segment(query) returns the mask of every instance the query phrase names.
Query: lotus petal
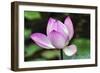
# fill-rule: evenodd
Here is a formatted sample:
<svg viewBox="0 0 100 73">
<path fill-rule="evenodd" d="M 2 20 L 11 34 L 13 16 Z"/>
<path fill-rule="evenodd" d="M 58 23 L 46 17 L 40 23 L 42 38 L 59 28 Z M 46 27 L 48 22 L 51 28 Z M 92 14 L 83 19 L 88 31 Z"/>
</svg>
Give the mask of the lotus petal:
<svg viewBox="0 0 100 73">
<path fill-rule="evenodd" d="M 60 21 L 52 18 L 50 18 L 48 22 L 47 29 L 47 35 L 52 31 L 54 30 L 61 33 L 67 40 L 68 33 L 68 30 L 66 26 Z"/>
<path fill-rule="evenodd" d="M 57 32 L 60 32 L 65 38 L 66 39 L 67 39 L 69 34 L 68 31 L 67 27 L 60 21 L 58 19 L 56 23 L 57 23 Z"/>
<path fill-rule="evenodd" d="M 77 47 L 74 45 L 69 45 L 71 46 L 66 47 L 63 49 L 64 53 L 68 56 L 74 56 L 72 55 L 76 54 L 77 50 Z"/>
<path fill-rule="evenodd" d="M 71 40 L 71 38 L 72 38 L 74 33 L 73 24 L 69 16 L 65 19 L 64 23 L 68 30 L 69 34 L 69 40 Z"/>
<path fill-rule="evenodd" d="M 57 24 L 55 24 L 56 20 L 52 18 L 49 18 L 47 26 L 47 35 L 53 30 L 57 30 Z"/>
<path fill-rule="evenodd" d="M 50 32 L 48 36 L 50 40 L 54 47 L 55 46 L 57 48 L 62 49 L 65 45 L 65 41 L 66 41 L 63 35 L 60 33 L 54 30 L 51 32 Z"/>
<path fill-rule="evenodd" d="M 51 43 L 47 37 L 47 36 L 41 33 L 35 33 L 31 35 L 31 39 L 39 46 L 43 48 L 51 49 L 55 48 Z"/>
</svg>

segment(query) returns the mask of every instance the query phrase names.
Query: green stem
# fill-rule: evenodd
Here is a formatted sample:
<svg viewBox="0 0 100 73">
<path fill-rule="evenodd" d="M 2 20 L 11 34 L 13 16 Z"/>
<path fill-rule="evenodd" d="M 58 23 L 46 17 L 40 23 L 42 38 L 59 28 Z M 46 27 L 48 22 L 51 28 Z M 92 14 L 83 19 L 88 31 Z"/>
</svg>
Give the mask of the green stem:
<svg viewBox="0 0 100 73">
<path fill-rule="evenodd" d="M 60 49 L 60 59 L 63 60 L 63 49 Z"/>
</svg>

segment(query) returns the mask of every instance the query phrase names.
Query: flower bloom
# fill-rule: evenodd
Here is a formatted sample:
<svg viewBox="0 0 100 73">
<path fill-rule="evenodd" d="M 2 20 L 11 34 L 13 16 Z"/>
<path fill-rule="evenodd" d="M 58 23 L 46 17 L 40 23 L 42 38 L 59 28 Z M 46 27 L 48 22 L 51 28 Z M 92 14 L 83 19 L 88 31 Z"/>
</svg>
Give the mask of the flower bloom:
<svg viewBox="0 0 100 73">
<path fill-rule="evenodd" d="M 31 39 L 39 46 L 43 48 L 50 49 L 63 49 L 63 51 L 67 56 L 71 56 L 75 54 L 77 51 L 77 47 L 74 45 L 73 44 L 68 46 L 69 41 L 72 39 L 74 32 L 73 25 L 71 20 L 69 16 L 68 17 L 67 16 L 65 20 L 63 24 L 61 21 L 60 21 L 56 19 L 50 18 L 49 18 L 47 26 L 47 30 L 45 31 L 47 31 L 47 35 L 40 33 L 34 33 L 31 35 Z"/>
</svg>

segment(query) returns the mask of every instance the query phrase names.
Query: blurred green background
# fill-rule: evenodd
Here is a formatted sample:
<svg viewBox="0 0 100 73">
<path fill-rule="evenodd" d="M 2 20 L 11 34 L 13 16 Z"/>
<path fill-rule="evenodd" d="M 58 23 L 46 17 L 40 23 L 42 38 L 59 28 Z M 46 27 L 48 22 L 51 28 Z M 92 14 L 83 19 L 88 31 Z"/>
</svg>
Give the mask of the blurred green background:
<svg viewBox="0 0 100 73">
<path fill-rule="evenodd" d="M 88 14 L 82 14 L 62 13 L 45 12 L 44 12 L 28 11 L 24 11 L 24 24 L 25 22 L 24 29 L 24 48 L 25 46 L 24 51 L 24 60 L 27 61 L 37 61 L 52 60 L 60 60 L 60 51 L 56 49 L 54 50 L 49 50 L 42 48 L 38 46 L 30 39 L 30 35 L 33 33 L 39 32 L 45 34 L 46 34 L 46 29 L 48 21 L 49 18 L 52 17 L 61 21 L 64 22 L 64 19 L 68 16 L 70 16 L 72 21 L 74 25 L 74 36 L 70 42 L 69 45 L 71 44 L 75 44 L 76 45 L 78 49 L 77 53 L 73 56 L 69 57 L 70 56 L 66 56 L 63 52 L 63 56 L 64 60 L 67 59 L 85 59 L 90 58 L 90 15 Z"/>
</svg>

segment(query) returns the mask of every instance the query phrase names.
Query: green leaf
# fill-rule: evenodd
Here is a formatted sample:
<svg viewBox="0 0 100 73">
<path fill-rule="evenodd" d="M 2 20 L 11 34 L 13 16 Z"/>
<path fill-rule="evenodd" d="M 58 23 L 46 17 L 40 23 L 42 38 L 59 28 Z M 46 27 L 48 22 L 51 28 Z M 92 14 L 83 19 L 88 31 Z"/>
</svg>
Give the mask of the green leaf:
<svg viewBox="0 0 100 73">
<path fill-rule="evenodd" d="M 41 50 L 42 49 L 38 46 L 34 44 L 32 44 L 26 47 L 25 48 L 25 57 L 26 57 L 30 56 L 36 52 Z"/>
<path fill-rule="evenodd" d="M 45 61 L 47 59 L 41 58 L 38 58 L 34 59 L 34 61 Z"/>
<path fill-rule="evenodd" d="M 72 43 L 70 44 L 75 44 L 77 46 L 77 50 L 78 50 L 76 55 L 70 57 L 65 55 L 64 53 L 64 59 L 86 59 L 90 58 L 90 40 L 89 39 L 85 39 L 81 38 L 79 39 L 74 39 Z"/>
<path fill-rule="evenodd" d="M 39 12 L 29 11 L 25 11 L 24 13 L 24 17 L 30 20 L 39 19 L 41 18 L 41 16 Z"/>
<path fill-rule="evenodd" d="M 47 50 L 49 51 L 45 51 L 42 53 L 42 57 L 46 58 L 47 59 L 51 59 L 57 57 L 59 57 L 59 50 Z"/>
<path fill-rule="evenodd" d="M 30 37 L 31 31 L 31 29 L 25 29 L 24 31 L 24 35 L 25 39 Z"/>
</svg>

